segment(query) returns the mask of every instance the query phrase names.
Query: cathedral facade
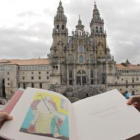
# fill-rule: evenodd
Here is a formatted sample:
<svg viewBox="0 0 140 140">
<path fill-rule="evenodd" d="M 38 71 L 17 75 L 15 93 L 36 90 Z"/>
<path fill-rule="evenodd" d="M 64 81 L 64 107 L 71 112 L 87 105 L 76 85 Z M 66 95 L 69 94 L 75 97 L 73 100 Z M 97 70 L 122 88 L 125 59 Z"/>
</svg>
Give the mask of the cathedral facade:
<svg viewBox="0 0 140 140">
<path fill-rule="evenodd" d="M 71 36 L 68 36 L 67 21 L 67 19 L 64 12 L 64 9 L 61 2 L 60 2 L 58 7 L 56 16 L 54 18 L 53 41 L 53 43 L 50 50 L 50 58 L 51 62 L 50 63 L 52 67 L 52 71 L 51 84 L 55 85 L 62 90 L 62 85 L 64 90 L 68 87 L 77 86 L 91 85 L 96 86 L 102 86 L 106 91 L 107 89 L 107 85 L 108 81 L 115 81 L 116 65 L 116 63 L 112 57 L 111 57 L 109 48 L 107 46 L 106 36 L 107 37 L 104 27 L 104 20 L 100 18 L 100 13 L 98 9 L 96 3 L 94 6 L 93 15 L 90 24 L 90 33 L 86 32 L 83 25 L 81 20 L 79 16 L 78 24 L 75 27 L 75 31 L 73 31 Z"/>
<path fill-rule="evenodd" d="M 9 98 L 15 93 L 18 88 L 25 88 L 30 87 L 47 89 L 55 91 L 63 94 L 69 97 L 75 97 L 79 99 L 85 98 L 97 94 L 113 89 L 118 89 L 123 95 L 127 92 L 134 94 L 140 93 L 140 65 L 134 65 L 130 64 L 128 60 L 124 63 L 120 64 L 116 64 L 113 57 L 111 56 L 110 51 L 107 44 L 107 36 L 106 32 L 104 28 L 104 21 L 101 17 L 98 9 L 96 3 L 94 5 L 92 16 L 90 23 L 90 33 L 85 31 L 85 28 L 80 17 L 74 31 L 72 31 L 72 35 L 70 37 L 68 33 L 67 22 L 67 18 L 64 12 L 64 9 L 61 0 L 54 18 L 54 27 L 52 33 L 53 40 L 50 49 L 50 53 L 47 58 L 41 59 L 35 59 L 17 60 L 10 59 L 0 60 L 0 96 Z"/>
</svg>

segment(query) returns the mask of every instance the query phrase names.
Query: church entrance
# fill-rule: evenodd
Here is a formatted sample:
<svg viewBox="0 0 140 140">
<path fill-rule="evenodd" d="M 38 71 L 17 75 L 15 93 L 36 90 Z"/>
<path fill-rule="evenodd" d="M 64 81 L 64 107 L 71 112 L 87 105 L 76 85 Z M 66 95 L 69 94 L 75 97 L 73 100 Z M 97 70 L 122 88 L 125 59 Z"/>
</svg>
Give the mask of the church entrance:
<svg viewBox="0 0 140 140">
<path fill-rule="evenodd" d="M 77 72 L 77 85 L 85 85 L 86 83 L 86 72 L 83 70 L 81 70 Z"/>
</svg>

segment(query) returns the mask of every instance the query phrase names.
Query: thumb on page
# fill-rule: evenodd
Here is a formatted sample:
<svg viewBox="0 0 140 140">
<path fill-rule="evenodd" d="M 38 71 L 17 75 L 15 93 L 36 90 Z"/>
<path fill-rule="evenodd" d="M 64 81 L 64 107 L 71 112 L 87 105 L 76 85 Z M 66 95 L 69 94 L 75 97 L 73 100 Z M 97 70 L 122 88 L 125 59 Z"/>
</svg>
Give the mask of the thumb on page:
<svg viewBox="0 0 140 140">
<path fill-rule="evenodd" d="M 6 120 L 8 120 L 8 121 L 13 119 L 13 117 L 8 115 L 6 116 Z"/>
<path fill-rule="evenodd" d="M 0 121 L 4 121 L 7 120 L 8 121 L 13 119 L 14 118 L 7 113 L 5 112 L 0 112 Z"/>
</svg>

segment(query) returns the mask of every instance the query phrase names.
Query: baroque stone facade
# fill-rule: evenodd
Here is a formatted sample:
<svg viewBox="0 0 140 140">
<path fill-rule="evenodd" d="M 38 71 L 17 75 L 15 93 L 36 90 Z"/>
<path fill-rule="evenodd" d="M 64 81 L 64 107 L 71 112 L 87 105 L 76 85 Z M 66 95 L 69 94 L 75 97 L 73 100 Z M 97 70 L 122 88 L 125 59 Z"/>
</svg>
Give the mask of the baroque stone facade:
<svg viewBox="0 0 140 140">
<path fill-rule="evenodd" d="M 68 37 L 67 20 L 67 19 L 64 13 L 64 9 L 61 2 L 60 2 L 58 7 L 56 16 L 54 18 L 53 41 L 53 43 L 50 50 L 50 64 L 52 67 L 51 84 L 53 87 L 56 85 L 59 92 L 65 92 L 66 88 L 75 86 L 92 85 L 96 87 L 98 86 L 102 86 L 106 91 L 107 89 L 107 84 L 110 80 L 114 81 L 116 70 L 116 63 L 113 58 L 114 57 L 111 57 L 109 48 L 107 47 L 106 38 L 106 33 L 104 29 L 104 21 L 105 20 L 101 19 L 99 11 L 96 4 L 94 6 L 93 15 L 90 24 L 90 33 L 86 32 L 83 25 L 81 20 L 79 16 L 78 24 L 76 26 L 75 31 L 72 31 L 72 35 Z"/>
<path fill-rule="evenodd" d="M 109 90 L 116 88 L 123 94 L 127 92 L 134 94 L 139 94 L 140 85 L 140 65 L 133 65 L 126 61 L 126 63 L 118 64 L 114 61 L 114 59 L 111 55 L 107 43 L 107 37 L 106 32 L 104 28 L 104 20 L 100 17 L 100 13 L 95 3 L 94 7 L 93 14 L 90 24 L 90 33 L 85 31 L 85 28 L 79 16 L 78 24 L 75 27 L 75 31 L 73 31 L 71 36 L 68 35 L 67 22 L 67 18 L 64 13 L 64 9 L 61 1 L 60 1 L 54 21 L 54 26 L 52 35 L 54 40 L 50 49 L 50 53 L 46 59 L 40 59 L 18 60 L 0 60 L 0 96 L 11 97 L 18 88 L 20 87 L 24 88 L 31 87 L 47 89 L 59 92 L 69 97 L 73 97 L 76 99 L 80 99 L 95 95 L 103 92 Z"/>
</svg>

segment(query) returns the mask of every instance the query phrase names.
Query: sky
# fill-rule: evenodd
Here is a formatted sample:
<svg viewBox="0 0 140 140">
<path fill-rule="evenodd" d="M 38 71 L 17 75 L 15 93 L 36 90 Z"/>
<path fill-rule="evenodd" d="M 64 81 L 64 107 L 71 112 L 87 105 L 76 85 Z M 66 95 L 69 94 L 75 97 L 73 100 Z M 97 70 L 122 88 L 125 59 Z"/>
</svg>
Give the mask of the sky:
<svg viewBox="0 0 140 140">
<path fill-rule="evenodd" d="M 54 20 L 54 16 L 56 15 L 58 4 L 59 6 L 59 0 L 0 0 L 0 59 L 21 59 L 42 58 L 46 58 L 50 52 L 50 48 L 52 44 L 52 33 Z M 117 63 L 125 62 L 127 58 L 132 64 L 136 64 L 140 63 L 140 17 L 140 0 L 96 0 L 97 6 L 100 12 L 101 17 L 104 19 L 105 25 L 105 29 L 107 33 L 107 43 L 116 62 Z M 69 31 L 69 36 L 71 33 L 75 29 L 80 15 L 83 25 L 85 25 L 85 30 L 90 32 L 89 24 L 92 18 L 93 11 L 94 5 L 94 0 L 61 0 L 63 5 L 65 14 L 67 17 L 67 27 Z"/>
</svg>

